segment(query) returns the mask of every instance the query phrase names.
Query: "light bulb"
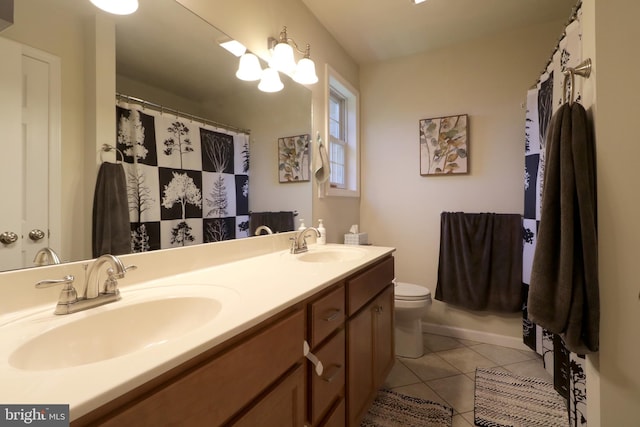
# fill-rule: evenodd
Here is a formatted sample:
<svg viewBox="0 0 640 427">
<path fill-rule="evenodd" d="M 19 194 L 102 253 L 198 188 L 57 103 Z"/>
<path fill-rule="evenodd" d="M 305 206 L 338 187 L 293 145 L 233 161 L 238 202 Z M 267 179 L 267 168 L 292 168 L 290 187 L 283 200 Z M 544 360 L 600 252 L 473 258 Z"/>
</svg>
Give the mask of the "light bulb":
<svg viewBox="0 0 640 427">
<path fill-rule="evenodd" d="M 138 0 L 90 0 L 95 6 L 109 13 L 120 15 L 125 15 L 133 13 L 138 9 Z"/>
<path fill-rule="evenodd" d="M 293 76 L 293 80 L 301 84 L 313 84 L 318 82 L 318 78 L 315 71 L 315 65 L 313 61 L 309 58 L 305 57 L 298 62 L 296 70 Z"/>
<path fill-rule="evenodd" d="M 288 74 L 292 73 L 295 70 L 296 64 L 295 64 L 293 48 L 289 44 L 285 42 L 280 42 L 274 47 L 270 65 L 279 71 Z"/>
</svg>

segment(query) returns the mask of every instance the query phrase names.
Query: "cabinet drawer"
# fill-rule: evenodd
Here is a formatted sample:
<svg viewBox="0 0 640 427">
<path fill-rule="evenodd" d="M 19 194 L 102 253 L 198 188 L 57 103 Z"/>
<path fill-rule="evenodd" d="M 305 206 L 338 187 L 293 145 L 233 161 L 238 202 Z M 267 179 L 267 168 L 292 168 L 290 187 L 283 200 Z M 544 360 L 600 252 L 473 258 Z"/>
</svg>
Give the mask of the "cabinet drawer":
<svg viewBox="0 0 640 427">
<path fill-rule="evenodd" d="M 348 315 L 351 316 L 382 290 L 386 286 L 394 280 L 394 261 L 393 257 L 389 257 L 358 275 L 348 280 L 347 281 L 347 307 Z"/>
<path fill-rule="evenodd" d="M 321 298 L 313 302 L 309 305 L 310 327 L 310 347 L 314 348 L 334 331 L 343 324 L 345 317 L 345 294 L 344 285 L 343 285 Z"/>
<path fill-rule="evenodd" d="M 118 427 L 124 425 L 221 425 L 233 415 L 248 404 L 301 359 L 305 325 L 303 310 L 297 310 L 292 314 L 261 330 L 243 342 L 164 386 L 156 392 L 120 411 L 103 424 Z"/>
<path fill-rule="evenodd" d="M 314 353 L 322 363 L 324 370 L 322 376 L 318 376 L 315 371 L 313 365 L 309 364 L 309 371 L 311 387 L 311 408 L 310 418 L 314 426 L 319 421 L 327 410 L 340 394 L 343 390 L 345 382 L 345 333 L 343 329 L 317 351 Z"/>
</svg>

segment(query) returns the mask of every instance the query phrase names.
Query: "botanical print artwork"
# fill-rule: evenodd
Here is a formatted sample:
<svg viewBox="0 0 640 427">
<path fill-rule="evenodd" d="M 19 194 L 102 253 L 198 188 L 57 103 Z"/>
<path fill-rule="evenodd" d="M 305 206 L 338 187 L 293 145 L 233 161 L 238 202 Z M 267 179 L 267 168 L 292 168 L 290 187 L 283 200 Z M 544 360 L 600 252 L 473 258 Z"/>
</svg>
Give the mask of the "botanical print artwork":
<svg viewBox="0 0 640 427">
<path fill-rule="evenodd" d="M 301 135 L 281 138 L 278 139 L 278 159 L 279 183 L 292 182 L 301 182 L 310 180 L 310 134 Z"/>
<path fill-rule="evenodd" d="M 249 135 L 232 133 L 171 114 L 166 114 L 121 102 L 116 108 L 117 136 L 117 148 L 123 152 L 131 226 L 131 252 L 143 252 L 160 249 L 226 240 L 249 236 Z"/>
<path fill-rule="evenodd" d="M 468 136 L 467 115 L 459 115 L 446 117 L 419 120 L 420 138 L 420 175 L 457 174 L 464 174 L 468 172 Z"/>
</svg>

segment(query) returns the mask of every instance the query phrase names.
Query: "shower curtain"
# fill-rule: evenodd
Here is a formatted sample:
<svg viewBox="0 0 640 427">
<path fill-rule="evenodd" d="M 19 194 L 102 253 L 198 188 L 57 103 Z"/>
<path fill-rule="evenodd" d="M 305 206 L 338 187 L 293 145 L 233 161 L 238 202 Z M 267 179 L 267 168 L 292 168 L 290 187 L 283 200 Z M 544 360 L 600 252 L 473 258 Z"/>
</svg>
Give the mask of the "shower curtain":
<svg viewBox="0 0 640 427">
<path fill-rule="evenodd" d="M 117 147 L 124 155 L 131 228 L 131 240 L 132 252 L 139 252 L 233 239 L 248 236 L 249 220 L 248 188 L 249 182 L 249 139 L 247 134 L 231 132 L 171 113 L 153 110 L 137 104 L 119 101 L 116 106 L 117 134 Z"/>
<path fill-rule="evenodd" d="M 524 238 L 523 253 L 523 282 L 527 291 L 531 275 L 531 270 L 536 242 L 536 235 L 540 219 L 541 199 L 545 165 L 545 134 L 553 113 L 562 105 L 563 67 L 575 67 L 582 61 L 581 26 L 581 10 L 578 6 L 560 41 L 550 61 L 535 87 L 528 91 L 525 133 L 524 210 L 523 231 Z M 523 308 L 523 342 L 542 356 L 545 368 L 553 377 L 555 388 L 567 401 L 571 426 L 586 426 L 586 374 L 583 355 L 578 355 L 567 350 L 561 338 L 528 320 L 525 296 Z M 575 77 L 575 102 L 582 102 L 582 77 Z"/>
</svg>

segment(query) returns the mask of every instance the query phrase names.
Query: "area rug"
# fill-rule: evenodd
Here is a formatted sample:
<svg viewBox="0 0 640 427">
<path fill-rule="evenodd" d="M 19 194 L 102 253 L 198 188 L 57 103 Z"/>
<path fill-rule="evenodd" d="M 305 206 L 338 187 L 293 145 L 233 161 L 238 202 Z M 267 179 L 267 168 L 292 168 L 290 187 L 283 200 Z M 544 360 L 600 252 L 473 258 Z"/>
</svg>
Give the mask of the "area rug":
<svg viewBox="0 0 640 427">
<path fill-rule="evenodd" d="M 453 409 L 438 403 L 418 398 L 405 395 L 388 390 L 380 390 L 371 408 L 365 416 L 360 427 L 451 427 L 452 423 L 452 419 Z"/>
<path fill-rule="evenodd" d="M 538 378 L 519 376 L 503 370 L 494 369 L 478 368 L 475 374 L 475 396 L 474 419 L 476 426 L 489 427 L 565 427 L 569 425 L 568 414 L 565 401 L 554 389 L 552 384 Z"/>
</svg>

